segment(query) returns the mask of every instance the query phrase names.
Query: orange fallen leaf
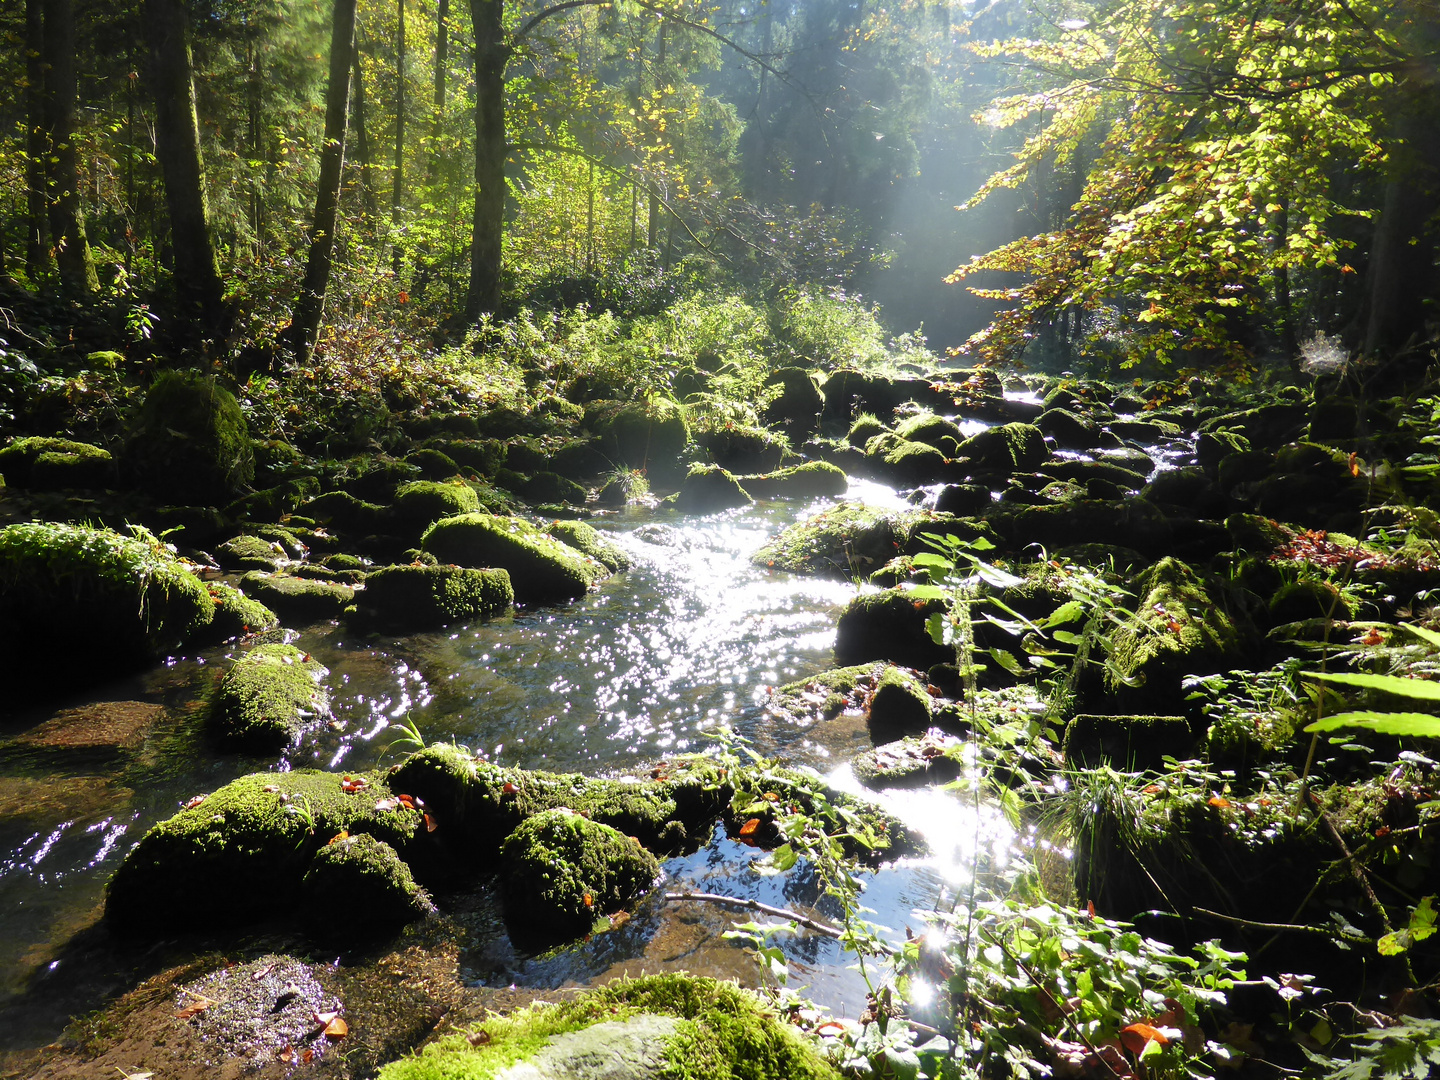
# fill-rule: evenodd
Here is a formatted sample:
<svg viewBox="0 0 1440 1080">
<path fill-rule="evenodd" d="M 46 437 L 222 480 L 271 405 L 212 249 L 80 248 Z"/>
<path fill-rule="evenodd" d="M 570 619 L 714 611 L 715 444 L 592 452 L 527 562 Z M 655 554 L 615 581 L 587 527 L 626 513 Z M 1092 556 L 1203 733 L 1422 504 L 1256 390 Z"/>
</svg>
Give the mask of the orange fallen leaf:
<svg viewBox="0 0 1440 1080">
<path fill-rule="evenodd" d="M 1229 808 L 1233 805 L 1229 800 L 1218 796 L 1214 796 L 1208 799 L 1208 805 L 1222 809 Z"/>
<path fill-rule="evenodd" d="M 276 793 L 280 791 L 279 785 L 270 784 L 272 785 L 266 785 L 262 790 L 266 793 Z"/>
<path fill-rule="evenodd" d="M 514 795 L 519 791 L 515 783 L 507 782 L 502 786 L 502 795 Z"/>
<path fill-rule="evenodd" d="M 741 827 L 738 834 L 743 837 L 747 837 L 753 835 L 757 830 L 761 821 L 757 818 L 752 818 L 745 822 Z"/>
<path fill-rule="evenodd" d="M 1126 1050 L 1137 1055 L 1143 1051 L 1148 1042 L 1153 1041 L 1162 1046 L 1168 1045 L 1169 1039 L 1157 1029 L 1145 1023 L 1134 1023 L 1120 1030 L 1119 1036 Z"/>
<path fill-rule="evenodd" d="M 466 1036 L 468 1043 L 475 1047 L 487 1044 L 491 1041 L 491 1035 L 486 1031 L 482 1029 L 471 1033 Z"/>
<path fill-rule="evenodd" d="M 279 1053 L 279 1060 L 288 1063 L 294 1060 L 295 1052 L 292 1046 L 287 1044 Z"/>
<path fill-rule="evenodd" d="M 1087 916 L 1091 918 L 1095 917 L 1096 913 L 1093 900 L 1087 900 L 1086 905 Z"/>
<path fill-rule="evenodd" d="M 327 846 L 342 842 L 348 839 L 350 835 L 347 830 L 343 830 L 336 834 L 328 841 Z"/>
<path fill-rule="evenodd" d="M 584 906 L 588 908 L 593 907 L 593 896 L 587 892 L 583 897 Z"/>
<path fill-rule="evenodd" d="M 307 1048 L 301 1056 L 302 1063 L 307 1064 L 311 1062 L 314 1057 L 314 1053 L 313 1049 L 309 1049 Z"/>
<path fill-rule="evenodd" d="M 206 795 L 197 795 L 184 804 L 186 810 L 197 808 L 204 802 L 207 797 Z"/>
<path fill-rule="evenodd" d="M 433 833 L 438 827 L 438 823 L 428 812 L 423 815 L 424 822 L 427 833 Z"/>
<path fill-rule="evenodd" d="M 835 1037 L 843 1034 L 846 1030 L 844 1025 L 833 1021 L 831 1021 L 819 1026 L 815 1033 L 823 1037 Z"/>
<path fill-rule="evenodd" d="M 324 1028 L 322 1034 L 326 1037 L 334 1039 L 344 1038 L 348 1033 L 348 1025 L 343 1018 L 336 1016 L 327 1023 Z"/>
<path fill-rule="evenodd" d="M 368 782 L 363 778 L 353 778 L 346 776 L 342 778 L 342 791 L 347 794 L 359 792 L 368 786 Z"/>
<path fill-rule="evenodd" d="M 1162 790 L 1158 784 L 1150 784 L 1144 788 L 1144 794 L 1158 794 Z"/>
<path fill-rule="evenodd" d="M 761 796 L 764 800 L 772 802 L 779 802 L 779 795 L 774 792 L 766 792 Z"/>
<path fill-rule="evenodd" d="M 414 801 L 410 795 L 406 794 L 400 794 L 397 798 L 398 804 L 408 810 L 412 810 L 415 808 Z"/>
<path fill-rule="evenodd" d="M 205 1011 L 212 1003 L 209 999 L 203 999 L 183 1008 L 176 1014 L 176 1018 L 180 1020 L 187 1020 Z"/>
</svg>

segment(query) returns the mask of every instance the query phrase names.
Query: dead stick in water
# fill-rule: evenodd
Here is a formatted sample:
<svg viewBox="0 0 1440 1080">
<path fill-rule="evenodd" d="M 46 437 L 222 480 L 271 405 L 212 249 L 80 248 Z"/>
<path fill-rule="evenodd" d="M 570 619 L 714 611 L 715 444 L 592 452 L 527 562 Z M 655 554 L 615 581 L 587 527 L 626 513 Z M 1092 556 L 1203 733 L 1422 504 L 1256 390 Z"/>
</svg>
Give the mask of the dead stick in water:
<svg viewBox="0 0 1440 1080">
<path fill-rule="evenodd" d="M 715 894 L 691 892 L 664 894 L 667 902 L 692 901 L 715 903 L 748 909 L 791 921 L 806 928 L 830 937 L 838 939 L 843 936 L 843 931 L 793 911 L 765 904 L 755 900 Z"/>
</svg>

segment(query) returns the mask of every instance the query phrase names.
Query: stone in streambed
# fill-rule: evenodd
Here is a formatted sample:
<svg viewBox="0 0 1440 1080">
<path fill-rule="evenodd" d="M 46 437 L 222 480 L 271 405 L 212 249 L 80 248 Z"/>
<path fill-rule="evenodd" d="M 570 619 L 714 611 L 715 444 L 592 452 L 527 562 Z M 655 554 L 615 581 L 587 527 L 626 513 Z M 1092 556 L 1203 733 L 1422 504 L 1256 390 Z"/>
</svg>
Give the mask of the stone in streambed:
<svg viewBox="0 0 1440 1080">
<path fill-rule="evenodd" d="M 766 474 L 741 476 L 736 478 L 746 492 L 756 498 L 771 499 L 808 498 L 827 496 L 833 497 L 843 495 L 848 487 L 848 478 L 843 470 L 829 462 L 816 461 Z"/>
<path fill-rule="evenodd" d="M 0 470 L 11 487 L 44 490 L 105 487 L 113 482 L 114 465 L 110 452 L 89 444 L 58 438 L 33 436 L 16 439 L 0 451 Z"/>
<path fill-rule="evenodd" d="M 354 601 L 355 589 L 337 582 L 322 581 L 282 574 L 268 575 L 258 571 L 251 571 L 242 577 L 241 586 L 246 595 L 261 602 L 287 619 L 315 621 L 338 618 L 346 607 Z"/>
<path fill-rule="evenodd" d="M 557 520 L 545 528 L 548 534 L 596 561 L 613 573 L 619 573 L 630 569 L 632 562 L 630 556 L 622 549 L 607 539 L 590 525 L 574 520 Z"/>
<path fill-rule="evenodd" d="M 123 465 L 143 488 L 156 496 L 179 503 L 222 506 L 246 489 L 254 479 L 254 457 L 244 416 L 235 397 L 212 378 L 178 371 L 165 371 L 156 377 L 140 409 L 137 427 L 125 449 Z"/>
<path fill-rule="evenodd" d="M 356 594 L 356 620 L 363 623 L 395 628 L 437 629 L 448 625 L 501 615 L 509 611 L 514 599 L 508 572 L 502 569 L 476 569 L 447 565 L 424 566 L 398 565 L 375 570 L 365 576 L 365 588 Z"/>
<path fill-rule="evenodd" d="M 213 553 L 221 568 L 227 571 L 276 571 L 287 559 L 287 553 L 276 543 L 251 535 L 242 535 L 233 538 L 218 546 Z"/>
<path fill-rule="evenodd" d="M 422 537 L 421 548 L 433 554 L 440 562 L 478 568 L 500 567 L 508 571 L 517 603 L 546 603 L 578 598 L 610 573 L 603 565 L 519 518 L 474 513 L 441 519 L 433 524 Z"/>
<path fill-rule="evenodd" d="M 882 744 L 899 738 L 921 734 L 929 728 L 932 716 L 931 699 L 924 684 L 909 670 L 893 665 L 886 668 L 878 680 L 866 714 L 867 724 L 873 743 Z"/>
<path fill-rule="evenodd" d="M 320 940 L 352 940 L 390 931 L 436 912 L 427 892 L 416 883 L 410 868 L 389 844 L 365 832 L 333 840 L 317 851 L 301 883 L 299 905 L 301 920 L 312 935 Z"/>
<path fill-rule="evenodd" d="M 210 582 L 207 586 L 215 602 L 214 616 L 211 622 L 195 639 L 200 643 L 214 643 L 226 641 L 247 634 L 269 631 L 279 626 L 279 617 L 261 602 L 246 597 L 239 589 L 217 582 Z"/>
<path fill-rule="evenodd" d="M 689 470 L 674 501 L 675 508 L 686 513 L 707 514 L 750 505 L 754 500 L 732 474 L 719 466 L 707 465 L 696 465 Z"/>
<path fill-rule="evenodd" d="M 1062 746 L 1065 766 L 1071 770 L 1095 769 L 1105 765 L 1124 771 L 1161 770 L 1166 756 L 1182 761 L 1193 754 L 1194 742 L 1187 719 L 1181 716 L 1079 714 L 1067 725 Z"/>
<path fill-rule="evenodd" d="M 835 649 L 836 663 L 849 666 L 878 659 L 922 669 L 954 659 L 954 649 L 936 643 L 928 632 L 927 621 L 931 615 L 945 612 L 946 604 L 939 600 L 916 601 L 902 588 L 859 594 L 848 603 L 838 619 Z"/>
<path fill-rule="evenodd" d="M 274 643 L 259 645 L 237 661 L 223 677 L 210 704 L 209 716 L 212 729 L 223 746 L 261 751 L 277 750 L 293 743 L 308 723 L 328 711 L 328 694 L 319 682 L 329 672 L 294 646 Z"/>
</svg>

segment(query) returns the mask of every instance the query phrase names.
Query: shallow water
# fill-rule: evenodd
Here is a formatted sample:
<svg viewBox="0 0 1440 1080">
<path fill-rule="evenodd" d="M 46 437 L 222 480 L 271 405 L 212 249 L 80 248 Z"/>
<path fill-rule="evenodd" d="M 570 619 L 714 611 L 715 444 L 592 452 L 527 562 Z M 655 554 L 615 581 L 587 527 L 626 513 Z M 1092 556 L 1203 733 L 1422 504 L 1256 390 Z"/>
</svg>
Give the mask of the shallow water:
<svg viewBox="0 0 1440 1080">
<path fill-rule="evenodd" d="M 356 637 L 332 623 L 306 628 L 293 639 L 329 668 L 333 715 L 280 760 L 215 754 L 200 732 L 202 694 L 225 669 L 233 647 L 178 659 L 142 676 L 100 688 L 63 706 L 102 701 L 143 701 L 165 706 L 156 721 L 130 749 L 63 752 L 0 741 L 0 975 L 0 1045 L 39 1045 L 56 1037 L 70 1014 L 132 984 L 137 960 L 107 953 L 103 934 L 79 947 L 99 915 L 105 882 L 132 842 L 190 798 L 249 771 L 311 766 L 359 770 L 396 760 L 394 723 L 408 719 L 431 741 L 452 739 L 501 763 L 611 775 L 643 768 L 665 754 L 705 750 L 720 724 L 729 725 L 765 754 L 814 767 L 851 787 L 847 759 L 867 742 L 862 719 L 844 716 L 826 724 L 779 726 L 759 708 L 768 689 L 832 666 L 835 620 L 855 586 L 783 575 L 750 566 L 747 557 L 777 530 L 827 504 L 822 500 L 805 505 L 772 503 L 699 519 L 640 509 L 594 522 L 632 555 L 636 565 L 575 604 L 537 609 L 439 634 Z M 497 922 L 468 943 L 461 972 L 476 985 L 556 986 L 585 983 L 617 974 L 677 968 L 754 982 L 756 965 L 742 947 L 720 935 L 751 914 L 698 903 L 667 904 L 657 892 L 626 927 L 539 959 L 518 953 Z M 988 808 L 970 808 L 944 796 L 906 795 L 895 808 L 946 845 L 959 841 L 966 849 L 872 874 L 865 901 L 895 934 L 969 874 L 976 848 L 1003 852 L 1009 833 Z M 771 877 L 751 869 L 758 851 L 719 835 L 697 853 L 667 862 L 668 889 L 717 892 L 838 915 L 803 868 Z M 865 984 L 832 940 L 801 934 L 780 940 L 792 957 L 796 985 L 808 985 L 819 1003 L 853 1014 L 864 1007 Z M 847 497 L 879 505 L 904 505 L 889 488 L 855 480 Z M 22 734 L 56 710 L 54 706 L 6 720 L 0 735 Z"/>
</svg>

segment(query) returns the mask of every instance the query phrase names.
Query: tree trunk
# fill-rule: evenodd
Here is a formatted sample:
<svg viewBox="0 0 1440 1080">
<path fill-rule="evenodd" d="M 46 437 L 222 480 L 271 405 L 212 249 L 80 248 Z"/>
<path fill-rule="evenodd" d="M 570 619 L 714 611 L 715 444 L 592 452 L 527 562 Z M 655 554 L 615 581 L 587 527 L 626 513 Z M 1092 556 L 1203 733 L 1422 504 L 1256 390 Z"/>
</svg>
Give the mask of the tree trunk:
<svg viewBox="0 0 1440 1080">
<path fill-rule="evenodd" d="M 174 262 L 174 283 L 180 310 L 204 336 L 221 342 L 226 337 L 223 287 L 215 254 L 207 204 L 186 13 L 183 0 L 147 0 L 144 9 L 149 35 L 151 88 L 155 104 L 155 143 L 165 187 Z"/>
<path fill-rule="evenodd" d="M 509 56 L 503 33 L 503 0 L 470 0 L 474 33 L 475 109 L 475 197 L 472 233 L 470 278 L 463 313 L 469 323 L 498 310 L 501 292 L 501 269 L 505 182 L 504 170 L 506 153 L 504 70 Z"/>
<path fill-rule="evenodd" d="M 305 276 L 293 312 L 289 334 L 296 363 L 304 367 L 310 360 L 319 326 L 332 265 L 349 109 L 350 73 L 355 51 L 356 0 L 335 0 L 332 25 L 324 136 L 315 209 Z"/>
<path fill-rule="evenodd" d="M 1280 347 L 1292 372 L 1297 374 L 1301 371 L 1299 346 L 1296 332 L 1290 285 L 1289 268 L 1281 263 L 1275 270 L 1275 300 L 1280 332 Z M 1273 246 L 1278 253 L 1286 252 L 1288 242 L 1288 199 L 1280 198 L 1278 204 L 1280 208 L 1275 212 Z"/>
<path fill-rule="evenodd" d="M 353 67 L 353 113 L 362 200 L 366 217 L 372 221 L 378 217 L 379 204 L 377 195 L 374 189 L 373 164 L 369 143 L 367 123 L 367 104 L 360 51 L 357 42 Z"/>
<path fill-rule="evenodd" d="M 74 15 L 71 0 L 44 0 L 44 37 L 43 62 L 47 66 L 44 97 L 44 119 L 48 133 L 47 186 L 49 225 L 62 281 L 68 292 L 87 295 L 98 290 L 98 280 L 85 231 L 76 151 L 73 142 L 77 95 Z"/>
<path fill-rule="evenodd" d="M 25 248 L 26 270 L 32 280 L 51 266 L 47 238 L 45 178 L 44 164 L 47 150 L 46 126 L 43 111 L 44 60 L 44 9 L 42 0 L 25 0 L 25 17 L 26 87 L 24 93 L 26 120 L 26 241 Z"/>
<path fill-rule="evenodd" d="M 398 237 L 403 187 L 403 166 L 406 98 L 405 93 L 405 64 L 406 56 L 404 0 L 397 0 L 397 53 L 394 156 L 391 215 L 392 232 Z M 392 255 L 393 270 L 398 274 L 400 270 L 400 252 L 398 244 L 392 237 L 394 248 Z"/>
<path fill-rule="evenodd" d="M 434 78 L 432 104 L 433 115 L 431 133 L 431 144 L 427 165 L 427 185 L 435 182 L 438 171 L 440 154 L 439 145 L 443 128 L 448 68 L 448 34 L 449 0 L 438 0 L 434 57 Z"/>
</svg>

